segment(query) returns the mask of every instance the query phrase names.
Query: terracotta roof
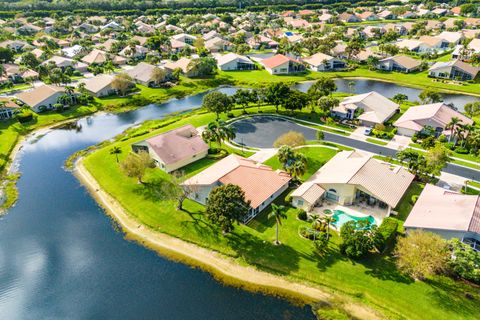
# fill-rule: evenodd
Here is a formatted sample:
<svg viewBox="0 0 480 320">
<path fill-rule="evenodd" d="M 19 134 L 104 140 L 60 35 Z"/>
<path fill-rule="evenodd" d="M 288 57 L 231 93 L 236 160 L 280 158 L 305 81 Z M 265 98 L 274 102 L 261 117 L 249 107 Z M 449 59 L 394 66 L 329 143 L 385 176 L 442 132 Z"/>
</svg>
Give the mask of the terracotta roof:
<svg viewBox="0 0 480 320">
<path fill-rule="evenodd" d="M 287 62 L 292 61 L 298 63 L 300 62 L 296 60 L 289 57 L 285 56 L 281 54 L 278 54 L 269 58 L 263 59 L 261 62 L 264 66 L 271 69 L 272 68 L 274 68 L 284 64 Z"/>
<path fill-rule="evenodd" d="M 245 193 L 246 200 L 250 200 L 252 208 L 257 208 L 272 195 L 279 190 L 292 179 L 286 172 L 278 170 L 276 171 L 269 167 L 255 162 L 255 161 L 232 154 L 214 164 L 198 174 L 185 181 L 184 184 L 199 185 L 212 185 L 218 181 L 223 184 L 231 184 L 238 185 Z"/>
<path fill-rule="evenodd" d="M 196 128 L 189 124 L 179 128 L 169 131 L 148 139 L 146 141 L 149 146 L 159 157 L 166 164 L 171 164 L 191 157 L 197 154 L 207 151 L 209 147 L 198 134 Z"/>
</svg>

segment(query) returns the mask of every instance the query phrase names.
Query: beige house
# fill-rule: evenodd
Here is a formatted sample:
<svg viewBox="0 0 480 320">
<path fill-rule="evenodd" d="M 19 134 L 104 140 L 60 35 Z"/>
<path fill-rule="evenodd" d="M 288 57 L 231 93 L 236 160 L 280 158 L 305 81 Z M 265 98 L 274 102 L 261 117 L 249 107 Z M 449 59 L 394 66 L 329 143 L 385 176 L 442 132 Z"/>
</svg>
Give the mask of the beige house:
<svg viewBox="0 0 480 320">
<path fill-rule="evenodd" d="M 337 154 L 296 190 L 291 194 L 293 206 L 310 212 L 324 201 L 333 202 L 343 206 L 362 205 L 383 209 L 385 216 L 390 215 L 391 209 L 395 208 L 415 177 L 402 167 L 390 168 L 390 164 L 380 162 L 365 154 L 355 151 L 344 151 Z"/>
<path fill-rule="evenodd" d="M 112 75 L 105 74 L 101 74 L 92 78 L 84 80 L 83 83 L 85 83 L 85 88 L 88 92 L 96 97 L 102 97 L 111 95 L 116 93 L 116 90 L 112 88 L 112 82 L 114 78 Z"/>
<path fill-rule="evenodd" d="M 411 107 L 396 121 L 395 120 L 394 125 L 397 129 L 398 134 L 406 136 L 412 136 L 416 133 L 421 132 L 427 126 L 432 127 L 435 131 L 437 136 L 443 134 L 449 136 L 451 132 L 445 129 L 454 116 L 459 119 L 461 124 L 473 124 L 473 120 L 467 117 L 461 113 L 442 103 L 437 103 L 433 104 L 430 104 Z"/>
<path fill-rule="evenodd" d="M 386 71 L 394 71 L 407 73 L 419 70 L 421 66 L 422 62 L 418 60 L 405 55 L 395 55 L 397 56 L 390 57 L 380 60 L 377 66 L 378 69 Z"/>
<path fill-rule="evenodd" d="M 332 71 L 342 69 L 344 69 L 346 66 L 345 62 L 337 58 L 327 55 L 323 53 L 317 53 L 303 60 L 308 66 L 312 71 Z"/>
<path fill-rule="evenodd" d="M 27 105 L 33 110 L 38 113 L 44 111 L 48 110 L 53 109 L 53 105 L 57 103 L 58 98 L 65 93 L 64 87 L 55 86 L 51 85 L 43 85 L 29 91 L 21 92 L 15 97 Z"/>
<path fill-rule="evenodd" d="M 255 162 L 255 161 L 231 154 L 198 174 L 185 181 L 184 184 L 195 190 L 189 197 L 193 200 L 205 205 L 208 197 L 213 188 L 223 185 L 230 184 L 239 186 L 245 193 L 246 200 L 250 202 L 250 207 L 248 215 L 242 219 L 244 223 L 248 222 L 271 203 L 288 188 L 289 182 L 291 178 L 285 171 L 275 170 L 269 167 Z"/>
<path fill-rule="evenodd" d="M 161 67 L 155 66 L 145 62 L 141 62 L 134 67 L 126 72 L 135 82 L 145 86 L 151 86 L 155 85 L 154 74 L 154 70 Z M 171 71 L 165 71 L 165 77 Z"/>
<path fill-rule="evenodd" d="M 144 151 L 148 152 L 152 158 L 161 169 L 167 172 L 172 172 L 207 156 L 209 147 L 203 140 L 199 134 L 196 128 L 189 124 L 175 129 L 137 143 L 133 144 L 132 148 L 135 152 Z"/>
<path fill-rule="evenodd" d="M 352 119 L 357 118 L 363 125 L 372 127 L 378 124 L 382 124 L 391 118 L 399 109 L 399 105 L 380 94 L 374 91 L 368 93 L 347 97 L 336 107 L 332 109 L 332 114 L 337 117 L 345 119 Z M 362 112 L 356 117 L 356 113 Z"/>
<path fill-rule="evenodd" d="M 480 196 L 476 195 L 466 195 L 448 190 L 429 184 L 427 184 L 416 202 L 404 224 L 404 226 L 407 231 L 419 229 L 438 234 L 446 239 L 457 238 L 470 245 L 480 251 Z"/>
</svg>

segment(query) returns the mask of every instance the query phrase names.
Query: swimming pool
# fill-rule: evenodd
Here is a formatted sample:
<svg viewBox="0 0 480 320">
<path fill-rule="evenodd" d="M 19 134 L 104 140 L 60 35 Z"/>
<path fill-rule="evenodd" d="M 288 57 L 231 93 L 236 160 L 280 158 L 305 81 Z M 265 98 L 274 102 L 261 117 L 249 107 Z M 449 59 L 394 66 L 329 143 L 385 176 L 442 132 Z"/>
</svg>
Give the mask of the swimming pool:
<svg viewBox="0 0 480 320">
<path fill-rule="evenodd" d="M 365 220 L 369 222 L 369 225 L 375 224 L 375 220 L 373 216 L 370 215 L 365 217 L 359 217 L 348 214 L 340 210 L 334 210 L 333 217 L 336 220 L 331 224 L 334 225 L 339 231 L 343 224 L 344 224 L 350 221 L 365 221 Z"/>
</svg>

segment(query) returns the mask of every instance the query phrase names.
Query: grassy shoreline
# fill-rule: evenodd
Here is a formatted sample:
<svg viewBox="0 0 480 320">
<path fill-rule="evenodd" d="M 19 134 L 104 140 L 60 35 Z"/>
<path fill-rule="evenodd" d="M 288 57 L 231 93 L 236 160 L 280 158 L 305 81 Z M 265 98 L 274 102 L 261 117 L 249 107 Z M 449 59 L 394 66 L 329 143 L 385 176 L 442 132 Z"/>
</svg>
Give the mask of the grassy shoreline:
<svg viewBox="0 0 480 320">
<path fill-rule="evenodd" d="M 108 155 L 108 150 L 115 145 L 127 150 L 128 146 L 135 141 L 190 122 L 196 126 L 206 124 L 215 116 L 206 112 L 181 116 L 177 122 L 170 122 L 167 126 L 159 128 L 156 122 L 149 123 L 147 128 L 152 128 L 142 137 L 136 137 L 134 133 L 143 130 L 138 128 L 109 145 L 105 145 L 85 157 L 83 163 L 85 167 L 98 183 L 102 190 L 109 194 L 140 225 L 156 232 L 178 238 L 203 248 L 223 255 L 243 266 L 249 266 L 261 271 L 273 274 L 292 281 L 323 288 L 347 299 L 352 299 L 380 311 L 387 317 L 395 319 L 405 317 L 413 319 L 426 319 L 425 315 L 438 319 L 477 319 L 480 312 L 461 292 L 470 292 L 474 289 L 463 284 L 444 277 L 436 277 L 429 282 L 417 282 L 408 280 L 397 272 L 391 257 L 375 255 L 361 261 L 352 261 L 341 255 L 338 247 L 341 241 L 338 235 L 332 236 L 329 257 L 318 258 L 310 242 L 298 236 L 298 229 L 306 223 L 296 219 L 295 210 L 287 211 L 288 218 L 280 231 L 281 240 L 285 245 L 277 247 L 272 245 L 274 234 L 274 224 L 266 218 L 268 212 L 263 213 L 249 225 L 236 227 L 234 233 L 225 237 L 204 219 L 203 207 L 193 202 L 186 202 L 186 212 L 174 210 L 175 204 L 169 200 L 161 201 L 152 199 L 152 193 L 139 187 L 133 180 L 124 176 L 111 156 Z M 445 309 L 436 297 L 447 297 L 461 306 L 461 310 Z M 145 181 L 154 188 L 156 181 L 166 178 L 161 172 L 153 170 L 146 177 Z M 311 157 L 316 157 L 316 152 L 311 153 Z M 120 157 L 127 156 L 125 152 Z"/>
</svg>

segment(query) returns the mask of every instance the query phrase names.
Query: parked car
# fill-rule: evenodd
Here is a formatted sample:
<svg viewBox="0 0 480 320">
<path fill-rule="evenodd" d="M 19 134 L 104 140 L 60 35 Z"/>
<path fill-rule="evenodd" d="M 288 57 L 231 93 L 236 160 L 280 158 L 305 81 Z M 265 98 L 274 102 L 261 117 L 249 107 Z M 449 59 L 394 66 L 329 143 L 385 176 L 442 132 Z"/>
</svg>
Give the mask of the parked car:
<svg viewBox="0 0 480 320">
<path fill-rule="evenodd" d="M 371 134 L 372 130 L 371 128 L 365 128 L 364 133 L 364 135 L 369 136 Z"/>
</svg>

